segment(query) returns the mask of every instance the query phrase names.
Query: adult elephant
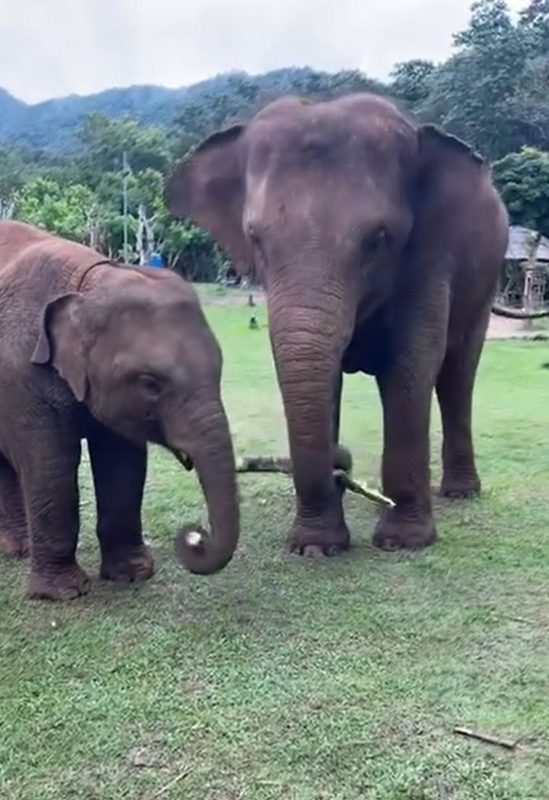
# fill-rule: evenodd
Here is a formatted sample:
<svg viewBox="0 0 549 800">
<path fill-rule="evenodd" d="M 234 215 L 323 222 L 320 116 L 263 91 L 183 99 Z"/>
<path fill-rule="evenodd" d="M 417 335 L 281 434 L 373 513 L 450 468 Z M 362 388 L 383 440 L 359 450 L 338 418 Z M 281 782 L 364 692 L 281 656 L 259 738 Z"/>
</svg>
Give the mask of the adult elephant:
<svg viewBox="0 0 549 800">
<path fill-rule="evenodd" d="M 172 214 L 189 217 L 210 231 L 241 267 L 253 263 L 266 288 L 271 339 L 286 414 L 298 509 L 289 535 L 292 550 L 309 555 L 336 553 L 350 544 L 340 494 L 332 476 L 333 444 L 337 436 L 341 371 L 375 374 L 379 386 L 384 414 L 383 489 L 397 504 L 379 520 L 373 541 L 385 549 L 428 546 L 437 536 L 432 514 L 429 472 L 429 425 L 432 390 L 436 385 L 444 431 L 442 493 L 451 496 L 468 496 L 480 491 L 471 435 L 471 406 L 473 386 L 499 273 L 508 241 L 508 217 L 485 164 L 466 144 L 432 126 L 416 126 L 385 99 L 369 95 L 356 95 L 316 104 L 288 97 L 268 105 L 246 125 L 237 125 L 209 137 L 174 171 L 166 187 Z"/>
<path fill-rule="evenodd" d="M 239 516 L 232 441 L 220 394 L 221 353 L 192 288 L 172 272 L 150 269 L 117 268 L 92 250 L 17 222 L 0 222 L 0 550 L 11 555 L 25 555 L 30 543 L 31 571 L 28 592 L 33 597 L 64 599 L 87 593 L 90 582 L 75 560 L 79 524 L 77 476 L 81 438 L 87 438 L 96 493 L 102 577 L 123 582 L 146 579 L 153 574 L 153 559 L 142 538 L 141 509 L 146 468 L 146 442 L 164 444 L 188 469 L 194 462 L 207 502 L 212 533 L 194 531 L 191 536 L 182 533 L 178 552 L 189 570 L 206 574 L 222 569 L 231 558 L 238 540 Z"/>
</svg>

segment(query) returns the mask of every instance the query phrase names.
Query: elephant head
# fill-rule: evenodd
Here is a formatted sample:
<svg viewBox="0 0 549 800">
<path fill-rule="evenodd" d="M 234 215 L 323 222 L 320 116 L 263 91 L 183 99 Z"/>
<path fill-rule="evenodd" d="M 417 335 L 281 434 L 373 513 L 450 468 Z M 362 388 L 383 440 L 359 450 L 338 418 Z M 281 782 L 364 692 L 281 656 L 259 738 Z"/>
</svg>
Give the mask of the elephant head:
<svg viewBox="0 0 549 800">
<path fill-rule="evenodd" d="M 266 288 L 271 340 L 287 418 L 295 484 L 298 497 L 297 523 L 343 526 L 337 487 L 332 480 L 332 405 L 343 356 L 357 325 L 369 318 L 391 295 L 398 273 L 408 261 L 405 256 L 412 248 L 429 247 L 433 231 L 433 211 L 442 201 L 451 208 L 451 199 L 442 195 L 450 174 L 456 179 L 480 169 L 479 160 L 466 145 L 431 126 L 416 127 L 385 99 L 368 95 L 356 95 L 317 104 L 286 97 L 267 106 L 246 125 L 238 125 L 209 137 L 175 169 L 166 186 L 171 213 L 191 218 L 216 238 L 242 270 L 252 264 Z"/>
<path fill-rule="evenodd" d="M 50 364 L 65 381 L 76 399 L 87 406 L 92 415 L 110 429 L 138 444 L 152 442 L 165 446 L 189 469 L 194 463 L 207 502 L 211 531 L 210 535 L 183 538 L 178 549 L 185 566 L 194 573 L 209 574 L 221 569 L 230 561 L 238 541 L 239 516 L 234 457 L 229 427 L 220 394 L 222 359 L 220 349 L 209 327 L 193 289 L 172 273 L 108 267 L 101 271 L 101 284 L 97 280 L 81 292 L 62 295 L 49 302 L 43 312 L 40 332 L 32 360 L 36 364 Z"/>
</svg>

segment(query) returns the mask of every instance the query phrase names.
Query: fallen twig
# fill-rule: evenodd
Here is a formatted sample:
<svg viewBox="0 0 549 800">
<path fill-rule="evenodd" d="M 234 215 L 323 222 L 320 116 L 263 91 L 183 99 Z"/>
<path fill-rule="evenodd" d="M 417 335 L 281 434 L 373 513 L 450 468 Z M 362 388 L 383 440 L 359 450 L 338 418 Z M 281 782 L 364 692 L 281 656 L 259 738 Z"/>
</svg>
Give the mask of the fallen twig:
<svg viewBox="0 0 549 800">
<path fill-rule="evenodd" d="M 237 461 L 236 471 L 239 473 L 250 473 L 254 472 L 288 474 L 289 476 L 292 472 L 291 460 L 287 458 L 261 457 L 243 457 Z M 355 481 L 348 473 L 340 469 L 334 469 L 333 474 L 335 479 L 342 487 L 354 493 L 359 494 L 368 499 L 380 505 L 392 508 L 395 504 L 391 499 L 375 489 L 370 488 L 364 483 Z"/>
<path fill-rule="evenodd" d="M 465 737 L 472 738 L 487 743 L 499 746 L 509 750 L 514 750 L 517 746 L 519 740 L 512 741 L 489 734 L 478 732 L 467 728 L 459 727 L 454 727 L 454 733 L 461 735 Z"/>
<path fill-rule="evenodd" d="M 292 473 L 291 459 L 287 458 L 261 457 L 243 457 L 237 460 L 236 471 L 240 473 L 259 472 L 270 472 L 288 474 Z"/>
<path fill-rule="evenodd" d="M 148 800 L 156 800 L 167 792 L 190 774 L 190 770 L 187 769 L 179 774 L 173 779 L 153 794 L 149 796 Z"/>
</svg>

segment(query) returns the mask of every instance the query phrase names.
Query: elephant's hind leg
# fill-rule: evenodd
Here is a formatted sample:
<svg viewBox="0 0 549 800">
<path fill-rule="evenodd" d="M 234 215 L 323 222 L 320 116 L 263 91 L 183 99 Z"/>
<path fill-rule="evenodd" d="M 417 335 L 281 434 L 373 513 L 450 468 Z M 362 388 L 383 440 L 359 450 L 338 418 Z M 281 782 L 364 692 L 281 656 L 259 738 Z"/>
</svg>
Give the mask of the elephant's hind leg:
<svg viewBox="0 0 549 800">
<path fill-rule="evenodd" d="M 101 577 L 115 582 L 128 583 L 147 580 L 154 574 L 154 561 L 149 548 L 145 545 L 142 535 L 141 511 L 146 474 L 147 448 L 135 445 L 98 425 L 88 439 L 93 476 L 96 491 L 98 516 L 97 533 L 101 550 Z"/>
<path fill-rule="evenodd" d="M 441 414 L 443 430 L 443 445 L 442 449 L 443 475 L 440 492 L 443 496 L 454 498 L 468 498 L 479 494 L 481 487 L 480 479 L 476 468 L 472 435 L 472 403 L 474 383 L 488 322 L 488 314 L 483 314 L 482 318 L 461 344 L 447 353 L 437 380 L 436 388 Z"/>
<path fill-rule="evenodd" d="M 29 552 L 29 541 L 27 525 L 21 489 L 16 473 L 9 463 L 0 455 L 0 553 L 15 558 L 25 558 Z"/>
</svg>

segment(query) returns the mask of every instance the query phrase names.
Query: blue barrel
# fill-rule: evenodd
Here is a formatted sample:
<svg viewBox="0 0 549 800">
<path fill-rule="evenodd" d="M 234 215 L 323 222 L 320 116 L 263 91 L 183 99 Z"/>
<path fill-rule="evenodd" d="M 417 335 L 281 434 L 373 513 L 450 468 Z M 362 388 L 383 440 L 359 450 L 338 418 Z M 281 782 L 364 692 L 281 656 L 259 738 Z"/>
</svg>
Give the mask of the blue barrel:
<svg viewBox="0 0 549 800">
<path fill-rule="evenodd" d="M 152 252 L 149 261 L 149 266 L 159 268 L 164 266 L 164 263 L 161 254 L 157 252 Z"/>
</svg>

